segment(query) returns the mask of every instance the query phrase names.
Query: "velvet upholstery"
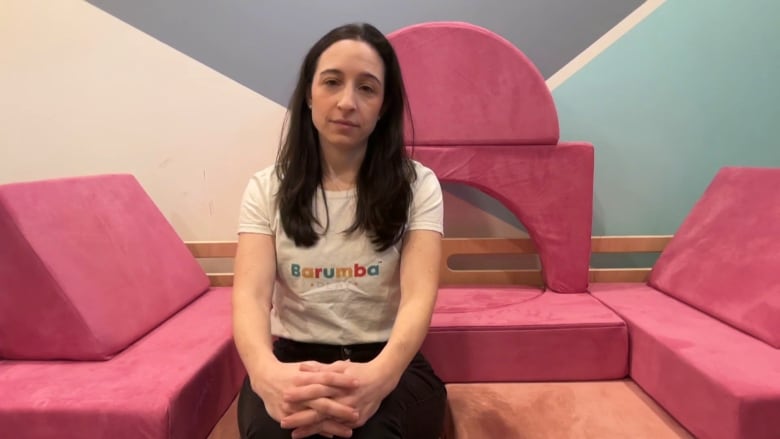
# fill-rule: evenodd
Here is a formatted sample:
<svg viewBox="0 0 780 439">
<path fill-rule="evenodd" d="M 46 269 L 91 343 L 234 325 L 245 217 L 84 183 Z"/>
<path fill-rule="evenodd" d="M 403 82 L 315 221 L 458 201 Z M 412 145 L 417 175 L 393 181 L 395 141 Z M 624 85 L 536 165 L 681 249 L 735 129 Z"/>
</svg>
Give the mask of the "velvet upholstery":
<svg viewBox="0 0 780 439">
<path fill-rule="evenodd" d="M 780 189 L 780 168 L 727 167 L 720 170 L 680 227 L 654 267 L 649 280 L 650 285 L 674 297 L 766 342 L 776 348 L 780 348 Z"/>
<path fill-rule="evenodd" d="M 780 350 L 773 347 L 649 286 L 642 284 L 595 284 L 590 287 L 593 295 L 616 311 L 628 323 L 631 340 L 631 377 L 637 383 L 696 437 L 712 439 L 777 439 L 780 432 Z"/>
<path fill-rule="evenodd" d="M 448 384 L 447 388 L 451 416 L 442 439 L 689 439 L 693 438 L 630 380 L 610 380 L 612 381 L 504 383 Z"/>
<path fill-rule="evenodd" d="M 97 360 L 110 358 L 202 294 L 208 287 L 208 278 L 176 233 L 134 177 L 127 175 L 102 175 L 0 185 L 0 289 L 0 357 L 8 359 L 47 360 Z"/>
<path fill-rule="evenodd" d="M 230 289 L 216 288 L 205 294 L 109 361 L 0 361 L 0 437 L 19 439 L 61 438 L 65 439 L 104 438 L 120 439 L 205 438 L 234 399 L 245 374 L 243 367 L 232 340 Z"/>
<path fill-rule="evenodd" d="M 560 138 L 556 107 L 543 77 L 534 64 L 516 47 L 500 36 L 484 28 L 463 22 L 432 22 L 409 26 L 388 35 L 399 57 L 414 125 L 413 143 L 417 145 L 491 145 L 556 144 Z M 413 132 L 407 131 L 409 141 Z"/>
<path fill-rule="evenodd" d="M 412 157 L 434 170 L 440 182 L 470 185 L 502 203 L 524 225 L 540 256 L 544 289 L 522 288 L 441 287 L 430 330 L 422 349 L 445 382 L 486 382 L 524 380 L 558 380 L 623 378 L 627 372 L 627 327 L 615 314 L 587 295 L 592 218 L 594 155 L 591 143 L 559 143 L 558 119 L 552 96 L 537 68 L 522 52 L 497 34 L 474 25 L 457 22 L 433 22 L 406 27 L 387 36 L 397 51 L 407 89 L 413 129 L 407 129 L 407 144 Z"/>
<path fill-rule="evenodd" d="M 593 176 L 593 148 L 590 144 L 572 142 L 555 145 L 512 147 L 505 146 L 415 147 L 414 156 L 435 171 L 440 181 L 462 183 L 474 187 L 498 200 L 521 221 L 535 245 L 541 262 L 543 281 L 550 290 L 563 293 L 582 293 L 587 291 L 592 222 Z"/>
<path fill-rule="evenodd" d="M 441 181 L 464 183 L 500 200 L 525 226 L 539 251 L 546 288 L 562 293 L 583 293 L 587 291 L 591 236 L 594 162 L 593 147 L 590 143 L 560 143 L 557 112 L 550 92 L 537 68 L 522 52 L 500 36 L 484 28 L 462 22 L 432 22 L 407 27 L 388 35 L 398 55 L 407 89 L 413 128 L 407 130 L 407 141 L 414 158 L 434 170 Z"/>
<path fill-rule="evenodd" d="M 430 330 L 422 349 L 440 377 L 446 382 L 546 381 L 557 380 L 590 380 L 622 378 L 627 374 L 628 342 L 626 325 L 618 316 L 588 294 L 565 294 L 520 287 L 447 287 L 440 290 Z"/>
</svg>

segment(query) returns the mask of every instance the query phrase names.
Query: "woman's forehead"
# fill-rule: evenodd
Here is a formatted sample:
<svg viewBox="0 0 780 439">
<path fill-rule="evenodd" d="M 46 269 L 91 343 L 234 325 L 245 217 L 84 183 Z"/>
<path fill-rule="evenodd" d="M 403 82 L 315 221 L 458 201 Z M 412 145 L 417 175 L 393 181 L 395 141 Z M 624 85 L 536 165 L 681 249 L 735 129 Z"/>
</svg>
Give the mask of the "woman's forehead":
<svg viewBox="0 0 780 439">
<path fill-rule="evenodd" d="M 380 56 L 372 46 L 364 42 L 355 40 L 340 40 L 327 48 L 320 57 L 318 62 L 316 74 L 336 74 L 354 76 L 361 76 L 372 77 L 381 82 L 384 77 L 384 64 Z"/>
</svg>

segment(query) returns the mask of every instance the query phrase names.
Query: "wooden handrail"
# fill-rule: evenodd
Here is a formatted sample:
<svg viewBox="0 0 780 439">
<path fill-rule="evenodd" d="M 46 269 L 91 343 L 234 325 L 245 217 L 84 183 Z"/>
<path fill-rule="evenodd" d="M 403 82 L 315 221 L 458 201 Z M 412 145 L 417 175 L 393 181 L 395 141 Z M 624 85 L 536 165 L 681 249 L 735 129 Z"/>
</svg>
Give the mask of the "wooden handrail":
<svg viewBox="0 0 780 439">
<path fill-rule="evenodd" d="M 196 259 L 197 258 L 234 258 L 237 246 L 237 241 L 192 241 L 185 243 Z"/>
<path fill-rule="evenodd" d="M 461 255 L 537 255 L 536 247 L 530 238 L 444 238 L 442 245 L 441 281 L 443 285 L 461 284 L 528 285 L 542 285 L 542 273 L 540 269 L 510 270 L 474 269 L 454 269 L 449 266 L 450 257 Z M 671 240 L 672 235 L 629 235 L 627 236 L 593 236 L 591 244 L 593 254 L 643 253 L 660 253 Z M 649 266 L 639 268 L 589 268 L 589 282 L 644 282 L 651 271 Z M 237 245 L 236 241 L 191 241 L 185 243 L 195 257 L 204 259 L 211 258 L 230 259 L 234 257 Z M 208 273 L 213 286 L 232 286 L 233 273 Z"/>
<path fill-rule="evenodd" d="M 592 253 L 644 253 L 661 252 L 672 238 L 672 235 L 635 235 L 631 236 L 596 236 L 592 237 Z"/>
</svg>

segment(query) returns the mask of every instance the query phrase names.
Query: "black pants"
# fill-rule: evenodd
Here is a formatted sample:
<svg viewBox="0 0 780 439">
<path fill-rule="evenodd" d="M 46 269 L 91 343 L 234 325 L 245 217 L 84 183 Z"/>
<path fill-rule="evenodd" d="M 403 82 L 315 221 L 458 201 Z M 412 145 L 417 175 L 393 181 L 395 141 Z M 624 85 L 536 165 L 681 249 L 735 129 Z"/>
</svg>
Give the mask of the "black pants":
<svg viewBox="0 0 780 439">
<path fill-rule="evenodd" d="M 401 378 L 397 387 L 382 402 L 377 412 L 361 427 L 354 430 L 351 438 L 364 439 L 404 438 L 409 439 L 435 439 L 440 436 L 443 428 L 447 394 L 444 386 L 422 354 L 418 353 L 413 359 Z M 384 345 L 380 343 L 345 346 L 337 346 L 302 343 L 284 339 L 280 339 L 274 342 L 274 355 L 282 362 L 296 362 L 312 360 L 327 364 L 340 360 L 349 359 L 354 362 L 368 362 L 378 355 Z M 238 418 L 241 437 L 245 439 L 273 439 L 290 438 L 292 430 L 282 429 L 279 423 L 269 416 L 261 399 L 252 389 L 247 376 L 241 390 L 238 403 Z"/>
</svg>

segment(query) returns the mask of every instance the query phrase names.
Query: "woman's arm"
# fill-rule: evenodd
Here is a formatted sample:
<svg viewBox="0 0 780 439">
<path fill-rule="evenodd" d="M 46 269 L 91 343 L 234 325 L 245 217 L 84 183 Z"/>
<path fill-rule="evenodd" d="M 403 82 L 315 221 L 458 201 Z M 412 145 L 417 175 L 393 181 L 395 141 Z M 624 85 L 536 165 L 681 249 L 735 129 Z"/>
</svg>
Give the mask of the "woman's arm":
<svg viewBox="0 0 780 439">
<path fill-rule="evenodd" d="M 243 233 L 239 235 L 237 252 L 235 259 L 233 295 L 233 329 L 235 342 L 237 349 L 254 387 L 260 375 L 277 361 L 273 355 L 270 331 L 270 320 L 271 300 L 276 270 L 276 258 L 273 237 L 265 234 Z"/>
<path fill-rule="evenodd" d="M 429 328 L 438 290 L 441 249 L 441 234 L 435 231 L 425 230 L 413 230 L 407 233 L 401 253 L 400 279 L 401 285 L 401 300 L 395 323 L 386 347 L 373 361 L 379 369 L 388 371 L 390 391 L 395 387 L 404 371 L 420 348 Z"/>
<path fill-rule="evenodd" d="M 331 436 L 336 435 L 349 436 L 352 429 L 330 418 L 334 418 L 347 423 L 356 421 L 359 417 L 352 407 L 320 396 L 294 405 L 283 401 L 283 393 L 302 385 L 311 385 L 323 387 L 333 394 L 339 394 L 340 389 L 351 389 L 357 386 L 353 378 L 345 375 L 339 371 L 325 371 L 312 373 L 300 372 L 298 363 L 280 363 L 273 353 L 270 326 L 271 301 L 276 271 L 276 260 L 274 242 L 270 235 L 249 233 L 239 235 L 237 254 L 235 258 L 235 272 L 233 294 L 233 328 L 235 344 L 248 374 L 252 388 L 262 399 L 269 414 L 273 419 L 280 421 L 286 416 L 299 413 L 307 418 L 308 425 L 316 432 Z"/>
</svg>

